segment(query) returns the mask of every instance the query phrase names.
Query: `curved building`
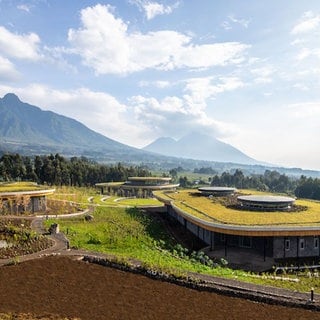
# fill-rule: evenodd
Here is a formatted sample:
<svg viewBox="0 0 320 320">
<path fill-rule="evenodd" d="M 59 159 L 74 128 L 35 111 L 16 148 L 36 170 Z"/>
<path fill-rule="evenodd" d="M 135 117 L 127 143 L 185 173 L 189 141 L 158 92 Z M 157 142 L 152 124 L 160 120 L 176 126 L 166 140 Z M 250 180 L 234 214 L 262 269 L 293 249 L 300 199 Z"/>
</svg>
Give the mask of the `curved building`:
<svg viewBox="0 0 320 320">
<path fill-rule="evenodd" d="M 295 200 L 294 198 L 281 196 L 267 195 L 249 195 L 247 196 L 238 196 L 237 199 L 241 207 L 245 209 L 256 211 L 283 211 L 290 210 L 294 204 Z"/>
<path fill-rule="evenodd" d="M 47 189 L 41 186 L 31 183 L 25 183 L 21 184 L 17 183 L 12 183 L 8 184 L 4 184 L 0 185 L 0 213 L 5 214 L 13 214 L 42 212 L 46 211 L 47 205 L 46 196 L 54 193 L 55 189 Z"/>
<path fill-rule="evenodd" d="M 265 270 L 278 265 L 287 265 L 320 264 L 320 202 L 292 198 L 272 195 L 264 195 L 238 196 L 238 204 L 231 199 L 227 201 L 225 197 L 200 197 L 192 190 L 182 190 L 175 193 L 155 192 L 155 197 L 166 205 L 168 215 L 178 221 L 186 228 L 208 245 L 208 255 L 227 258 L 238 262 L 234 263 L 254 270 L 253 264 L 259 264 L 261 270 Z"/>
<path fill-rule="evenodd" d="M 229 196 L 234 194 L 237 190 L 236 188 L 226 187 L 220 187 L 216 186 L 218 187 L 199 187 L 198 189 L 201 193 L 203 195 L 208 196 L 212 195 L 213 196 Z"/>
<path fill-rule="evenodd" d="M 132 197 L 145 198 L 153 196 L 153 191 L 161 190 L 168 191 L 174 191 L 180 184 L 171 184 L 171 177 L 129 177 L 126 182 L 121 182 L 99 183 L 95 184 L 96 187 L 100 188 L 101 194 L 105 194 L 114 195 L 125 197 Z"/>
</svg>

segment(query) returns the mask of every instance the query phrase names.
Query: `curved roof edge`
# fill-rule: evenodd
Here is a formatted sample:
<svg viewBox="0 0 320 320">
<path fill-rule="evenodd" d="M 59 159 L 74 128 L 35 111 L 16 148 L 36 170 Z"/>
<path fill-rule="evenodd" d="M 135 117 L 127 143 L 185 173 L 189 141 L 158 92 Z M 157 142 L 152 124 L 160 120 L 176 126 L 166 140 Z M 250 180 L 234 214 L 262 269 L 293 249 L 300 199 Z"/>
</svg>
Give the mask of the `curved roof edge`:
<svg viewBox="0 0 320 320">
<path fill-rule="evenodd" d="M 51 194 L 55 192 L 55 189 L 45 189 L 41 190 L 35 190 L 25 191 L 7 192 L 0 192 L 0 198 L 3 197 L 12 197 L 21 195 L 34 196 L 38 196 Z"/>
</svg>

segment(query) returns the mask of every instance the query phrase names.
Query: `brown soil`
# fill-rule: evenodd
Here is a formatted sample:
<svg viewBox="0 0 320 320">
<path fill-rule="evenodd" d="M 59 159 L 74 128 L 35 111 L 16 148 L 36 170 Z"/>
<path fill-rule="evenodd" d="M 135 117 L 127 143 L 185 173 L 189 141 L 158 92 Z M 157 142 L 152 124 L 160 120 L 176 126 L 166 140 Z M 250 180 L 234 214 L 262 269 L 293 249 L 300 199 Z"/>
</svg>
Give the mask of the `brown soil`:
<svg viewBox="0 0 320 320">
<path fill-rule="evenodd" d="M 58 319 L 53 316 L 58 315 L 62 317 L 86 319 L 190 319 L 278 319 L 296 319 L 313 320 L 320 319 L 320 312 L 313 312 L 308 310 L 258 303 L 242 299 L 229 297 L 213 293 L 197 291 L 172 284 L 151 279 L 143 276 L 83 262 L 74 260 L 68 257 L 59 257 L 55 256 L 38 259 L 0 268 L 0 313 L 17 313 L 32 314 L 37 316 L 48 315 L 47 319 Z"/>
</svg>

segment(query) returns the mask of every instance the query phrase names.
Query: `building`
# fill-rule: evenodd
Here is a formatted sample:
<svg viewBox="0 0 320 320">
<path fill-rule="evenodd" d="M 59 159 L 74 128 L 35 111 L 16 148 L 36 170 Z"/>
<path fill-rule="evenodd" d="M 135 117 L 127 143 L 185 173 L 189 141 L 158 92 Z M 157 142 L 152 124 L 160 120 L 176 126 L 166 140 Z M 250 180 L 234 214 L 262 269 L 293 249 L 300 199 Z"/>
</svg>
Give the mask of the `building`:
<svg viewBox="0 0 320 320">
<path fill-rule="evenodd" d="M 114 195 L 124 197 L 133 197 L 144 198 L 153 197 L 153 191 L 163 190 L 164 191 L 171 191 L 175 190 L 180 184 L 171 184 L 171 177 L 129 177 L 126 182 L 121 182 L 99 183 L 95 184 L 96 187 L 100 189 L 101 194 Z"/>
<path fill-rule="evenodd" d="M 8 184 L 0 184 L 0 214 L 13 214 L 30 213 L 43 212 L 47 210 L 47 205 L 46 196 L 50 194 L 54 193 L 55 189 L 48 189 L 44 188 L 32 183 L 12 183 Z"/>
<path fill-rule="evenodd" d="M 201 193 L 202 194 L 206 196 L 228 196 L 232 195 L 237 191 L 236 188 L 226 187 L 199 187 L 198 189 Z"/>
<path fill-rule="evenodd" d="M 273 266 L 298 265 L 320 265 L 320 246 L 319 242 L 320 232 L 320 202 L 304 200 L 296 200 L 292 198 L 272 195 L 250 195 L 214 197 L 202 196 L 200 190 L 198 196 L 194 190 L 182 190 L 176 193 L 156 192 L 155 197 L 165 204 L 168 215 L 178 221 L 185 227 L 208 245 L 208 255 L 233 259 L 241 264 L 252 264 L 256 262 L 244 261 L 244 259 L 257 261 L 262 270 L 267 270 Z"/>
<path fill-rule="evenodd" d="M 256 211 L 289 211 L 293 207 L 295 200 L 294 198 L 281 196 L 263 195 L 250 195 L 246 196 L 238 196 L 237 199 L 241 207 L 241 208 Z"/>
</svg>

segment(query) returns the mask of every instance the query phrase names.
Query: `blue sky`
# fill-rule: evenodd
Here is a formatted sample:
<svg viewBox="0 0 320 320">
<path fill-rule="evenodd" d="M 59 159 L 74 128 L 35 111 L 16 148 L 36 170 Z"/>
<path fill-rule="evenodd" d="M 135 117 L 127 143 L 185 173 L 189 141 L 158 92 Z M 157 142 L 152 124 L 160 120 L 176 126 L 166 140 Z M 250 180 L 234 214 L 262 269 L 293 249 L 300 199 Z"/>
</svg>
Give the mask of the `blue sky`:
<svg viewBox="0 0 320 320">
<path fill-rule="evenodd" d="M 49 0 L 0 0 L 0 97 L 9 92 L 15 92 L 23 101 L 79 120 L 90 128 L 111 138 L 135 147 L 142 147 L 161 136 L 179 138 L 194 131 L 211 135 L 231 144 L 255 159 L 285 166 L 320 170 L 320 0 L 276 0 L 265 1 L 247 0 L 170 0 L 166 1 L 140 0 L 107 1 Z"/>
</svg>

